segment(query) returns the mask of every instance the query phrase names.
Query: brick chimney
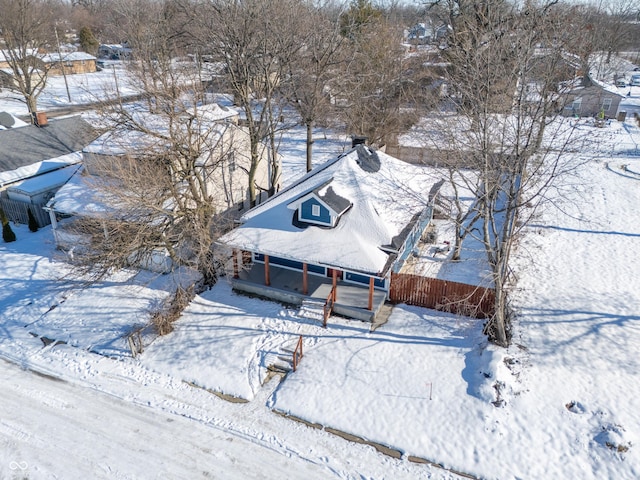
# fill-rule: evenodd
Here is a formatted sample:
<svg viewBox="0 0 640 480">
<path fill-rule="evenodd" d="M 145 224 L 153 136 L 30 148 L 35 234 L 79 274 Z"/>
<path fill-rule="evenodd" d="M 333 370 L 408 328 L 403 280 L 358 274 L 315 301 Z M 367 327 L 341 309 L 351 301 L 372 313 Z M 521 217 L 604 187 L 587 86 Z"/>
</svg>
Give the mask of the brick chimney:
<svg viewBox="0 0 640 480">
<path fill-rule="evenodd" d="M 36 112 L 34 116 L 35 120 L 35 125 L 39 127 L 43 127 L 47 125 L 48 123 L 46 112 Z"/>
</svg>

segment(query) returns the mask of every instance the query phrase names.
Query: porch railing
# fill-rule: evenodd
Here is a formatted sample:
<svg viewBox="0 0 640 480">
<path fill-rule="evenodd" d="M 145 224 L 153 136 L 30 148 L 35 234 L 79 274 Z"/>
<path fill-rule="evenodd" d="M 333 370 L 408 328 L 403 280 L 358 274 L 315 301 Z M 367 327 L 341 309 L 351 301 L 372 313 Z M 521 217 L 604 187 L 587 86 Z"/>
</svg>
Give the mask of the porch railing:
<svg viewBox="0 0 640 480">
<path fill-rule="evenodd" d="M 294 351 L 293 354 L 293 371 L 295 372 L 300 361 L 300 360 L 303 356 L 303 339 L 302 335 L 300 335 Z"/>
<path fill-rule="evenodd" d="M 325 302 L 323 309 L 323 327 L 326 328 L 328 319 L 332 312 L 335 301 L 335 296 L 336 298 L 335 291 L 336 287 L 334 286 L 331 290 Z"/>
</svg>

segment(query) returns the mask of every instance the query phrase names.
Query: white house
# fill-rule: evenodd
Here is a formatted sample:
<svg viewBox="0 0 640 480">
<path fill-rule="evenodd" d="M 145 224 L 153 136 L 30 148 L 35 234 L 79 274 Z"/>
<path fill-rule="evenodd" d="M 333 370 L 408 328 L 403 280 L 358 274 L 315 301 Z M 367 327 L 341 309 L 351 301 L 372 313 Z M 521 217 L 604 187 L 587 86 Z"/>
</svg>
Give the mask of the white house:
<svg viewBox="0 0 640 480">
<path fill-rule="evenodd" d="M 93 181 L 108 172 L 110 166 L 122 161 L 129 161 L 160 154 L 168 149 L 166 117 L 145 112 L 139 112 L 133 115 L 153 133 L 136 131 L 112 131 L 104 134 L 86 147 L 83 151 L 83 169 L 58 191 L 47 205 L 51 217 L 56 243 L 59 247 L 65 248 L 78 239 L 68 237 L 64 227 L 75 216 L 99 216 L 108 213 L 111 209 L 109 202 L 93 185 Z M 203 181 L 199 187 L 205 189 L 204 195 L 214 204 L 216 213 L 234 218 L 251 205 L 248 196 L 248 172 L 251 164 L 249 136 L 245 129 L 237 125 L 237 111 L 214 104 L 201 106 L 194 110 L 189 129 L 179 132 L 194 137 L 191 141 L 198 144 L 200 155 L 195 167 Z M 258 190 L 266 192 L 269 187 L 270 166 L 265 154 L 258 166 L 255 181 Z"/>
</svg>

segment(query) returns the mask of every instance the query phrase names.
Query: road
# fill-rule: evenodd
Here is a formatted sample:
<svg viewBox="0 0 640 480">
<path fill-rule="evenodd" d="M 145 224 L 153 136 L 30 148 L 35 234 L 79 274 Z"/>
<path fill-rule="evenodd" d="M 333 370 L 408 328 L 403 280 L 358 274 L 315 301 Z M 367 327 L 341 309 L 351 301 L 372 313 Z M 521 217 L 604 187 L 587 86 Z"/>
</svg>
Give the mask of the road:
<svg viewBox="0 0 640 480">
<path fill-rule="evenodd" d="M 324 479 L 331 475 L 326 468 L 260 445 L 232 433 L 159 410 L 134 404 L 95 390 L 37 374 L 0 360 L 0 379 L 2 386 L 0 409 L 0 479 L 98 478 L 119 479 L 143 478 L 174 479 L 215 478 L 236 479 L 290 478 L 292 472 L 296 472 L 296 477 L 308 479 Z"/>
</svg>

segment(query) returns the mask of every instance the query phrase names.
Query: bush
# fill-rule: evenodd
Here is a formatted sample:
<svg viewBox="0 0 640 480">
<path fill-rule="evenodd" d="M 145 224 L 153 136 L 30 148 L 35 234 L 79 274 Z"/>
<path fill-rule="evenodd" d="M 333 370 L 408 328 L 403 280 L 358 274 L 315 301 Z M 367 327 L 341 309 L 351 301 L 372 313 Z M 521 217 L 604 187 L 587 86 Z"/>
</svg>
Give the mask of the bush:
<svg viewBox="0 0 640 480">
<path fill-rule="evenodd" d="M 166 335 L 172 332 L 174 328 L 173 324 L 180 316 L 183 311 L 194 297 L 194 291 L 193 287 L 186 288 L 179 287 L 171 298 L 164 302 L 163 306 L 158 310 L 151 313 L 151 320 L 157 332 L 160 336 Z"/>
<path fill-rule="evenodd" d="M 8 222 L 3 224 L 2 230 L 2 234 L 3 240 L 7 243 L 11 242 L 16 241 L 16 236 L 12 229 L 11 228 L 10 224 Z"/>
<path fill-rule="evenodd" d="M 27 211 L 28 215 L 28 226 L 30 231 L 32 232 L 36 232 L 39 228 L 36 220 L 29 206 Z"/>
</svg>

